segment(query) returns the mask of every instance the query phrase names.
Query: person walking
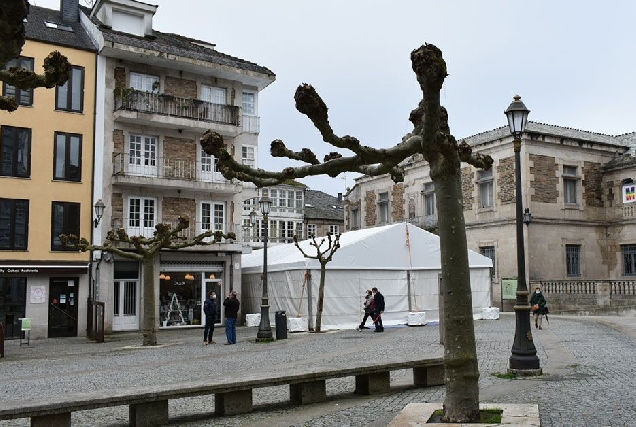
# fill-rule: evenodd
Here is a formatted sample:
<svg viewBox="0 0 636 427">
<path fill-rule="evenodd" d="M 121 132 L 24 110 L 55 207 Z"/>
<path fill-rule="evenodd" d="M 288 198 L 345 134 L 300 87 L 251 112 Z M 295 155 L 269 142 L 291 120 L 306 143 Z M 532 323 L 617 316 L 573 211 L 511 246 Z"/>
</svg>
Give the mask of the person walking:
<svg viewBox="0 0 636 427">
<path fill-rule="evenodd" d="M 366 291 L 365 299 L 363 303 L 364 311 L 364 316 L 360 325 L 357 329 L 359 330 L 366 329 L 370 328 L 365 326 L 367 318 L 371 317 L 372 322 L 373 320 L 373 310 L 374 312 L 373 303 L 374 299 L 371 289 Z"/>
<path fill-rule="evenodd" d="M 534 316 L 535 324 L 535 328 L 541 330 L 543 318 L 546 312 L 547 308 L 546 306 L 547 302 L 539 287 L 537 286 L 530 300 L 530 304 L 532 308 Z"/>
<path fill-rule="evenodd" d="M 213 339 L 214 327 L 216 320 L 217 308 L 216 299 L 216 295 L 214 291 L 210 291 L 209 296 L 204 303 L 205 324 L 204 333 L 204 345 L 213 344 L 217 344 Z"/>
<path fill-rule="evenodd" d="M 239 300 L 237 298 L 237 294 L 234 290 L 228 294 L 228 295 L 224 301 L 223 304 L 225 308 L 226 335 L 227 341 L 224 345 L 236 344 L 236 327 L 237 315 L 239 310 L 240 304 Z"/>
<path fill-rule="evenodd" d="M 378 291 L 377 287 L 373 287 L 372 290 L 373 296 L 374 312 L 374 316 L 375 332 L 383 332 L 384 330 L 381 316 L 385 309 L 385 300 L 383 295 Z"/>
</svg>

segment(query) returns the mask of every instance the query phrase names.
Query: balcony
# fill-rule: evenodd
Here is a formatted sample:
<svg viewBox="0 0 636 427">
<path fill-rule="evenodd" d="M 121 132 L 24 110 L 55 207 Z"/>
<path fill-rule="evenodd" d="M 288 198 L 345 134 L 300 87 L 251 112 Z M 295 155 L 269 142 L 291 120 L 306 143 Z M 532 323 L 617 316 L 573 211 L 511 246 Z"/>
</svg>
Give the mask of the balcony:
<svg viewBox="0 0 636 427">
<path fill-rule="evenodd" d="M 132 156 L 127 153 L 120 153 L 114 156 L 113 165 L 113 184 L 160 188 L 186 188 L 190 190 L 210 191 L 233 194 L 241 191 L 241 183 L 228 181 L 218 172 L 213 172 L 213 165 L 208 162 L 195 161 L 161 157 L 139 156 Z"/>
<path fill-rule="evenodd" d="M 160 128 L 176 128 L 199 132 L 211 129 L 228 136 L 235 136 L 241 133 L 240 120 L 240 108 L 236 106 L 217 104 L 195 99 L 129 89 L 117 89 L 115 97 L 115 105 L 114 118 L 118 121 L 136 124 L 147 125 Z M 248 116 L 256 119 L 256 124 L 250 122 L 247 126 L 258 127 L 258 117 Z"/>
<path fill-rule="evenodd" d="M 432 215 L 407 218 L 406 221 L 420 228 L 425 229 L 429 229 L 437 227 L 438 219 L 436 214 Z"/>
<path fill-rule="evenodd" d="M 257 116 L 242 114 L 242 126 L 243 132 L 247 133 L 258 134 L 260 133 L 260 118 Z"/>
</svg>

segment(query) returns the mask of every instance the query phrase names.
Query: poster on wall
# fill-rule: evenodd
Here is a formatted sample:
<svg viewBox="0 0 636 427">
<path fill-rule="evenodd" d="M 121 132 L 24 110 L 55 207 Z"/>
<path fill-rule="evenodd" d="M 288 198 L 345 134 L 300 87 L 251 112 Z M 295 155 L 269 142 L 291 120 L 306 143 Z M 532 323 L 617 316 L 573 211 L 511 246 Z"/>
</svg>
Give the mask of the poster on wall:
<svg viewBox="0 0 636 427">
<path fill-rule="evenodd" d="M 502 294 L 502 300 L 512 300 L 516 299 L 517 282 L 517 278 L 504 278 L 501 280 Z"/>
<path fill-rule="evenodd" d="M 636 202 L 636 184 L 631 184 L 627 185 L 622 186 L 622 198 L 623 204 L 633 203 Z"/>
<path fill-rule="evenodd" d="M 46 290 L 45 286 L 31 286 L 30 293 L 30 303 L 36 304 L 41 303 L 45 303 L 46 301 Z"/>
</svg>

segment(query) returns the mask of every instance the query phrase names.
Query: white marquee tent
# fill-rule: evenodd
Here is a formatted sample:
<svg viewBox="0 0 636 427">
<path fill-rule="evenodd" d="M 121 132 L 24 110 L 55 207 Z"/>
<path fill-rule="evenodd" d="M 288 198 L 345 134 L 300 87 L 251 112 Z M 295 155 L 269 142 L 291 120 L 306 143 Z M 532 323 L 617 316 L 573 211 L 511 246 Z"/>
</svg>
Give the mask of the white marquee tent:
<svg viewBox="0 0 636 427">
<path fill-rule="evenodd" d="M 407 223 L 398 223 L 385 226 L 342 233 L 340 240 L 340 247 L 326 267 L 325 295 L 322 323 L 323 329 L 355 328 L 360 322 L 363 314 L 362 304 L 366 290 L 376 286 L 385 297 L 386 305 L 383 321 L 385 325 L 406 324 L 409 312 L 425 312 L 427 321 L 439 320 L 438 302 L 439 296 L 438 288 L 441 272 L 439 236 Z M 309 326 L 315 325 L 316 304 L 320 279 L 320 263 L 315 259 L 305 258 L 294 244 L 268 246 L 268 295 L 272 322 L 276 311 L 284 310 L 287 317 L 309 317 Z M 243 313 L 260 313 L 262 290 L 261 276 L 263 261 L 263 249 L 242 256 L 242 291 L 241 300 Z M 479 317 L 483 309 L 491 305 L 490 259 L 470 250 L 469 259 L 474 316 Z M 316 249 L 310 246 L 310 239 L 298 243 L 310 255 L 316 255 Z M 306 280 L 307 271 L 311 277 Z"/>
</svg>

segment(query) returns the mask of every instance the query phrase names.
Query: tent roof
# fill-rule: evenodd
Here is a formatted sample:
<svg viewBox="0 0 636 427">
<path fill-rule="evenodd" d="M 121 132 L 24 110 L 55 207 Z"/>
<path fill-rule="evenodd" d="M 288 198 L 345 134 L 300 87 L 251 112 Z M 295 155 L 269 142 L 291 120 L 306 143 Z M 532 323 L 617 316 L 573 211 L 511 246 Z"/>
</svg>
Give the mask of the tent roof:
<svg viewBox="0 0 636 427">
<path fill-rule="evenodd" d="M 327 265 L 327 269 L 347 269 L 406 270 L 441 269 L 439 237 L 409 223 L 397 223 L 380 227 L 370 228 L 343 233 L 340 238 L 340 247 Z M 305 258 L 294 244 L 282 244 L 268 247 L 268 271 L 304 269 L 319 269 L 321 264 L 315 259 Z M 242 255 L 242 265 L 244 273 L 261 271 L 263 262 L 263 249 Z M 469 264 L 471 268 L 492 267 L 491 259 L 469 250 Z M 303 240 L 298 245 L 309 255 L 316 255 L 316 248 L 309 245 L 313 240 Z M 320 237 L 315 239 L 319 243 L 324 240 L 321 249 L 325 250 L 328 245 L 327 237 Z"/>
</svg>

